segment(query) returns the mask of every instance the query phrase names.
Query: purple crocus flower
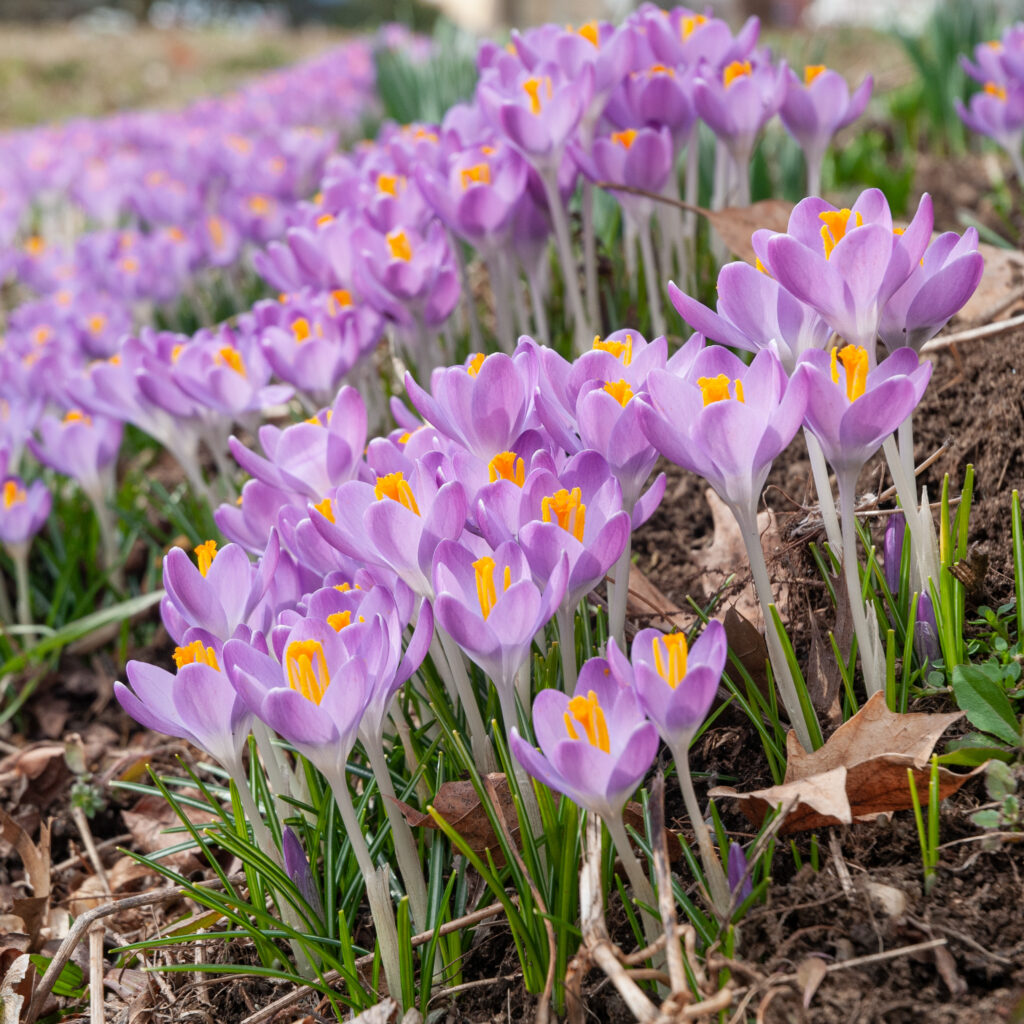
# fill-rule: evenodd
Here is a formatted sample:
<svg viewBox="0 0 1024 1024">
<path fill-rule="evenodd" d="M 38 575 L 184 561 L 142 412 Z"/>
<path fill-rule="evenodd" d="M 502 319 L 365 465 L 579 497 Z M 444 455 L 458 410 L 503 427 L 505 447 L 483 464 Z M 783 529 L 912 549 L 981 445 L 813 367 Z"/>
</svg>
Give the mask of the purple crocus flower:
<svg viewBox="0 0 1024 1024">
<path fill-rule="evenodd" d="M 29 440 L 29 448 L 39 461 L 60 473 L 79 481 L 86 493 L 93 495 L 104 495 L 106 487 L 102 479 L 104 470 L 112 464 L 119 452 L 123 430 L 123 423 L 103 416 L 91 416 L 79 410 L 71 410 L 61 420 L 49 415 L 42 417 L 38 425 L 39 441 Z"/>
<path fill-rule="evenodd" d="M 546 785 L 607 822 L 619 822 L 626 802 L 648 771 L 657 752 L 658 736 L 655 726 L 647 720 L 633 691 L 620 685 L 609 676 L 587 673 L 572 697 L 552 689 L 545 689 L 535 698 L 531 721 L 540 746 L 539 752 L 522 738 L 514 727 L 511 731 L 511 748 L 516 757 L 531 775 Z"/>
<path fill-rule="evenodd" d="M 685 752 L 711 707 L 727 657 L 727 644 L 724 628 L 720 622 L 712 619 L 692 648 L 688 648 L 685 634 L 681 632 L 666 635 L 654 628 L 639 631 L 632 643 L 632 660 L 628 660 L 613 638 L 609 640 L 607 657 L 612 674 L 621 684 L 633 687 L 645 713 L 656 726 L 661 736 L 673 751 Z"/>
<path fill-rule="evenodd" d="M 749 366 L 726 349 L 718 346 L 705 347 L 703 337 L 696 334 L 682 350 L 690 359 L 689 369 L 681 376 L 664 369 L 651 372 L 647 382 L 648 394 L 641 397 L 640 426 L 653 445 L 671 461 L 704 477 L 729 505 L 746 513 L 754 510 L 774 458 L 786 448 L 801 425 L 806 401 L 806 384 L 795 378 L 789 382 L 777 356 L 769 350 L 760 351 Z"/>
<path fill-rule="evenodd" d="M 667 128 L 643 127 L 639 129 L 629 128 L 597 137 L 594 141 L 589 155 L 581 151 L 575 153 L 577 160 L 589 175 L 596 180 L 637 188 L 648 192 L 661 193 L 674 170 L 675 150 L 672 136 Z M 639 224 L 653 213 L 654 200 L 612 189 L 618 201 Z"/>
<path fill-rule="evenodd" d="M 319 891 L 312 873 L 311 867 L 300 840 L 291 827 L 285 826 L 282 835 L 282 848 L 285 870 L 306 903 L 316 916 L 322 920 L 324 911 Z"/>
<path fill-rule="evenodd" d="M 826 457 L 841 478 L 854 477 L 885 440 L 911 413 L 920 401 L 932 372 L 931 363 L 921 361 L 911 348 L 898 349 L 871 370 L 867 351 L 862 347 L 848 345 L 828 352 L 813 350 L 804 353 L 793 376 L 793 387 L 802 378 L 805 382 L 807 400 L 805 423 L 820 443 Z"/>
<path fill-rule="evenodd" d="M 802 200 L 793 210 L 786 233 L 755 232 L 752 241 L 759 259 L 780 285 L 818 312 L 835 332 L 851 344 L 865 347 L 874 366 L 877 330 L 885 304 L 917 266 L 930 240 L 933 218 L 931 199 L 925 194 L 912 221 L 904 233 L 895 233 L 887 200 L 878 189 L 864 191 L 850 209 L 838 210 L 815 196 Z"/>
<path fill-rule="evenodd" d="M 970 226 L 961 237 L 954 232 L 943 233 L 932 243 L 903 285 L 891 296 L 883 309 L 879 324 L 879 334 L 889 352 L 906 345 L 918 353 L 922 345 L 936 335 L 956 312 L 960 310 L 977 288 L 984 270 L 984 259 L 978 251 L 978 232 Z"/>
<path fill-rule="evenodd" d="M 191 629 L 181 638 L 183 642 L 173 653 L 177 671 L 173 673 L 141 661 L 129 661 L 126 667 L 130 687 L 120 682 L 115 683 L 115 694 L 124 709 L 137 721 L 147 728 L 184 739 L 201 749 L 232 773 L 241 768 L 241 751 L 252 724 L 253 716 L 239 698 L 220 664 L 219 643 L 203 630 Z"/>
<path fill-rule="evenodd" d="M 717 313 L 684 293 L 671 281 L 668 285 L 668 293 L 675 308 L 687 323 L 699 333 L 732 347 L 754 352 L 764 349 L 775 350 L 788 374 L 792 372 L 801 353 L 809 348 L 825 348 L 831 335 L 831 329 L 812 308 L 792 295 L 768 275 L 743 262 L 725 264 L 719 272 L 717 287 Z"/>
<path fill-rule="evenodd" d="M 1011 159 L 1019 180 L 1024 180 L 1024 162 L 1021 155 L 1021 147 L 1024 140 L 1024 81 L 1009 81 L 1004 84 L 994 81 L 987 81 L 984 89 L 971 97 L 967 108 L 958 98 L 954 102 L 957 114 L 970 129 L 991 138 L 1005 150 Z"/>
<path fill-rule="evenodd" d="M 906 519 L 903 510 L 898 510 L 889 516 L 884 536 L 883 549 L 884 575 L 889 592 L 894 595 L 899 594 L 900 574 L 906 529 Z"/>
<path fill-rule="evenodd" d="M 180 548 L 174 548 L 165 556 L 163 577 L 167 595 L 163 601 L 176 613 L 167 624 L 173 638 L 179 639 L 178 630 L 170 628 L 174 622 L 184 622 L 186 626 L 203 628 L 222 642 L 230 638 L 240 625 L 262 630 L 268 625 L 268 611 L 262 603 L 276 571 L 280 550 L 276 535 L 272 534 L 271 541 L 257 567 L 239 545 L 230 544 L 219 550 L 215 541 L 208 540 L 196 548 L 198 565 L 194 565 L 186 552 Z"/>
<path fill-rule="evenodd" d="M 488 461 L 498 453 L 511 449 L 524 429 L 531 407 L 537 372 L 535 353 L 530 349 L 521 349 L 514 358 L 501 353 L 471 356 L 465 365 L 437 369 L 432 372 L 430 394 L 419 386 L 409 373 L 405 376 L 406 389 L 413 404 L 423 417 L 448 437 L 459 442 L 480 459 Z"/>
<path fill-rule="evenodd" d="M 19 476 L 8 476 L 0 485 L 0 542 L 12 549 L 25 548 L 42 527 L 48 517 L 52 502 L 52 495 L 41 480 L 36 480 L 27 486 Z"/>
<path fill-rule="evenodd" d="M 863 112 L 870 98 L 874 80 L 869 74 L 852 95 L 844 77 L 822 65 L 809 65 L 805 69 L 802 81 L 792 69 L 788 69 L 788 83 L 785 97 L 779 111 L 784 126 L 803 149 L 808 171 L 807 191 L 809 195 L 819 195 L 821 164 L 826 150 L 835 134 L 858 118 Z"/>
<path fill-rule="evenodd" d="M 733 903 L 741 904 L 753 893 L 753 884 L 748 872 L 748 864 L 742 844 L 731 840 L 728 849 L 728 881 Z"/>
<path fill-rule="evenodd" d="M 534 637 L 552 618 L 563 599 L 568 578 L 568 559 L 564 552 L 543 589 L 534 584 L 527 558 L 517 544 L 510 541 L 479 555 L 462 544 L 446 541 L 439 545 L 434 558 L 433 575 L 435 594 L 434 610 L 439 624 L 496 685 L 508 729 L 515 722 L 513 688 L 517 673 L 528 658 Z"/>
</svg>

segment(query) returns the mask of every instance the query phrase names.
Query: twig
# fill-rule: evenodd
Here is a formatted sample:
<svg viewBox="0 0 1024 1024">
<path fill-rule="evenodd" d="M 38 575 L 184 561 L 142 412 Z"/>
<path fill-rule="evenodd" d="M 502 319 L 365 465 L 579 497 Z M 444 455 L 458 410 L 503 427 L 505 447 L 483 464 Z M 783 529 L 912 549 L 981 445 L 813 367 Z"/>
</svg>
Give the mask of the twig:
<svg viewBox="0 0 1024 1024">
<path fill-rule="evenodd" d="M 935 338 L 923 345 L 920 350 L 921 354 L 938 350 L 963 341 L 975 341 L 997 336 L 1015 329 L 1024 325 L 1024 313 L 1015 317 L 984 326 L 972 328 Z"/>
<path fill-rule="evenodd" d="M 186 897 L 186 891 L 179 887 L 173 886 L 152 892 L 121 898 L 112 903 L 89 910 L 79 916 L 56 952 L 34 993 L 23 1024 L 33 1024 L 58 977 L 69 961 L 74 951 L 94 923 L 108 916 L 127 910 L 136 909 Z M 217 888 L 222 884 L 220 878 L 197 884 L 204 887 Z M 244 882 L 245 876 L 240 874 L 229 878 L 229 883 Z"/>
<path fill-rule="evenodd" d="M 104 1012 L 105 998 L 103 981 L 104 969 L 103 950 L 104 926 L 97 921 L 89 929 L 89 986 L 90 1024 L 104 1024 L 105 1010 Z"/>
<path fill-rule="evenodd" d="M 113 895 L 106 872 L 94 840 L 87 817 L 82 807 L 72 802 L 71 815 L 80 834 L 90 863 L 92 867 L 103 886 L 104 894 L 109 897 Z"/>
<path fill-rule="evenodd" d="M 653 783 L 649 806 L 651 839 L 655 873 L 658 890 L 658 906 L 666 938 L 666 963 L 668 971 L 670 991 L 673 996 L 687 992 L 686 975 L 679 938 L 679 929 L 672 886 L 664 824 L 664 776 L 660 768 Z"/>
<path fill-rule="evenodd" d="M 509 975 L 471 981 L 447 988 L 432 994 L 428 1002 L 428 1006 L 436 1000 L 453 996 L 461 992 L 502 982 L 511 982 L 522 976 L 520 971 Z"/>
<path fill-rule="evenodd" d="M 864 966 L 926 951 L 948 945 L 948 941 L 945 937 L 927 941 L 833 963 L 826 966 L 826 972 L 831 973 Z M 791 982 L 798 981 L 798 977 L 795 973 L 775 977 L 771 980 L 781 982 Z"/>
<path fill-rule="evenodd" d="M 252 1014 L 244 1019 L 240 1024 L 260 1024 L 273 1018 L 282 1010 L 301 1000 L 307 994 L 313 990 L 312 986 L 302 985 Z M 496 903 L 442 925 L 435 931 L 442 936 L 457 930 L 477 924 L 499 915 L 505 910 L 501 903 Z M 432 940 L 435 934 L 434 930 L 416 934 L 411 940 L 411 947 L 415 948 Z M 354 961 L 357 969 L 370 966 L 374 958 L 373 954 L 368 954 Z M 322 979 L 325 984 L 330 984 L 342 977 L 338 971 L 329 971 L 324 974 Z"/>
</svg>

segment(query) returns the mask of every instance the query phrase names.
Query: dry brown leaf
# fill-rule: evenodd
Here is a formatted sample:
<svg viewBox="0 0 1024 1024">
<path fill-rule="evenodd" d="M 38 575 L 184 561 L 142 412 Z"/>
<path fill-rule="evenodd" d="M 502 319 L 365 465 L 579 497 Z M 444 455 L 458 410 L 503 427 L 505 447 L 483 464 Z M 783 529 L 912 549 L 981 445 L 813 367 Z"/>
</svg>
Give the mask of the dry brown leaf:
<svg viewBox="0 0 1024 1024">
<path fill-rule="evenodd" d="M 993 314 L 993 310 L 999 310 L 1000 304 L 1007 303 L 1016 295 L 1020 296 L 1024 281 L 1024 256 L 1019 252 L 1005 249 L 981 242 L 978 248 L 984 259 L 984 271 L 979 286 L 971 298 L 960 311 L 957 317 L 959 322 L 970 323 L 987 321 Z M 1013 309 L 1005 308 L 997 314 L 1000 318 L 1011 315 Z"/>
<path fill-rule="evenodd" d="M 692 623 L 693 616 L 685 613 L 660 590 L 644 573 L 638 566 L 631 564 L 628 585 L 627 612 L 630 617 L 640 619 L 647 625 L 667 632 L 686 631 Z"/>
<path fill-rule="evenodd" d="M 4 761 L 3 768 L 15 773 L 16 781 L 8 807 L 17 807 L 24 796 L 29 795 L 27 802 L 44 812 L 55 802 L 66 795 L 71 773 L 65 760 L 65 746 L 61 743 L 46 742 L 31 745 Z"/>
<path fill-rule="evenodd" d="M 704 586 L 710 592 L 717 590 L 731 575 L 738 574 L 744 576 L 749 573 L 749 562 L 744 542 L 734 516 L 725 503 L 714 490 L 709 488 L 705 492 L 713 519 L 713 534 L 711 546 L 694 552 L 694 561 L 704 572 Z M 759 535 L 768 560 L 781 549 L 782 545 L 774 515 L 769 509 L 760 513 L 757 519 Z M 763 616 L 752 585 L 743 587 L 732 603 L 738 612 L 758 627 L 763 626 Z M 776 604 L 783 607 L 787 596 L 787 587 L 779 587 Z"/>
<path fill-rule="evenodd" d="M 787 771 L 783 784 L 743 794 L 728 787 L 716 787 L 709 795 L 730 797 L 739 801 L 741 810 L 758 825 L 769 811 L 783 806 L 788 810 L 782 833 L 804 831 L 831 825 L 871 820 L 883 814 L 912 807 L 907 771 L 912 770 L 919 799 L 927 802 L 929 775 L 928 760 L 937 740 L 951 723 L 962 717 L 962 713 L 940 714 L 897 714 L 888 710 L 883 692 L 876 694 L 817 751 L 807 752 L 801 747 L 793 732 L 789 732 Z M 982 770 L 982 766 L 963 776 L 942 768 L 938 769 L 940 800 L 952 795 L 970 778 Z"/>
<path fill-rule="evenodd" d="M 0 1024 L 18 1024 L 23 1007 L 29 1003 L 34 989 L 36 974 L 28 953 L 20 953 L 6 967 L 0 987 L 0 1008 L 2 1012 Z"/>
<path fill-rule="evenodd" d="M 786 232 L 793 203 L 779 199 L 766 199 L 745 207 L 728 207 L 718 211 L 701 210 L 731 252 L 739 258 L 753 265 L 756 259 L 751 242 L 752 233 L 762 228 L 780 232 Z"/>
<path fill-rule="evenodd" d="M 122 811 L 122 816 L 139 852 L 149 854 L 178 845 L 188 837 L 181 832 L 168 832 L 181 825 L 181 821 L 170 804 L 159 793 L 142 796 L 131 809 Z M 185 851 L 170 855 L 164 859 L 182 873 L 189 873 L 202 867 L 200 861 L 193 853 Z M 189 807 L 183 807 L 193 825 L 202 826 L 217 820 L 214 814 Z"/>
<path fill-rule="evenodd" d="M 830 729 L 841 724 L 842 713 L 839 698 L 841 675 L 831 647 L 824 642 L 813 611 L 808 618 L 811 639 L 807 670 L 805 676 L 809 697 L 820 718 L 824 716 Z"/>
<path fill-rule="evenodd" d="M 812 956 L 804 959 L 797 966 L 796 970 L 797 982 L 801 989 L 804 1010 L 808 1009 L 818 988 L 827 975 L 826 965 L 821 958 Z"/>
<path fill-rule="evenodd" d="M 764 636 L 747 618 L 732 607 L 726 611 L 723 622 L 729 649 L 737 658 L 759 691 L 767 700 L 770 696 L 770 685 L 766 666 L 768 659 L 768 651 Z"/>
<path fill-rule="evenodd" d="M 7 812 L 0 808 L 0 827 L 3 839 L 17 850 L 33 892 L 33 896 L 14 899 L 12 912 L 24 922 L 26 932 L 30 938 L 30 951 L 36 952 L 40 945 L 42 927 L 46 919 L 49 906 L 51 880 L 50 875 L 50 827 L 46 824 L 41 824 L 38 844 L 34 843 L 29 835 Z"/>
<path fill-rule="evenodd" d="M 117 895 L 122 894 L 140 879 L 154 877 L 155 873 L 148 867 L 129 857 L 121 857 L 106 873 L 106 881 L 97 875 L 89 875 L 83 881 L 66 899 L 75 916 L 89 909 L 108 903 L 111 894 Z"/>
<path fill-rule="evenodd" d="M 497 867 L 504 865 L 504 857 L 487 813 L 471 781 L 448 781 L 441 786 L 431 805 L 462 838 L 473 852 L 482 856 L 489 849 Z M 513 839 L 518 837 L 518 819 L 506 776 L 502 773 L 492 773 L 484 777 L 491 781 L 507 826 Z M 395 802 L 412 827 L 423 827 L 437 830 L 438 826 L 431 815 L 420 812 L 409 805 L 397 800 Z"/>
</svg>

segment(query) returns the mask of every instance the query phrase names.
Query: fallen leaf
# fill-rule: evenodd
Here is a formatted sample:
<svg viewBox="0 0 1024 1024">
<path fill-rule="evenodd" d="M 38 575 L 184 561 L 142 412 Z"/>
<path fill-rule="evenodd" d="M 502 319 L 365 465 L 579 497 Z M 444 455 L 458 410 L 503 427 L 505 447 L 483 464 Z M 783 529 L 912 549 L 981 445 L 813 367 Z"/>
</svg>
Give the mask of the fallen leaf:
<svg viewBox="0 0 1024 1024">
<path fill-rule="evenodd" d="M 178 845 L 188 838 L 182 831 L 167 831 L 181 826 L 181 822 L 171 805 L 159 793 L 142 796 L 131 809 L 122 811 L 122 816 L 139 852 L 150 854 Z M 174 866 L 176 870 L 186 874 L 203 867 L 196 855 L 189 851 L 182 851 L 168 856 L 164 861 Z M 218 820 L 213 813 L 182 805 L 192 825 L 201 826 Z"/>
<path fill-rule="evenodd" d="M 504 857 L 487 813 L 472 782 L 467 780 L 446 782 L 441 787 L 430 804 L 461 837 L 473 852 L 482 856 L 489 849 L 497 867 L 504 865 Z M 491 781 L 511 836 L 515 840 L 518 835 L 518 818 L 505 773 L 492 773 L 485 777 Z M 400 801 L 395 802 L 411 826 L 438 829 L 433 818 Z"/>
<path fill-rule="evenodd" d="M 823 959 L 811 956 L 801 961 L 796 967 L 797 984 L 801 987 L 803 1007 L 807 1010 L 817 990 L 827 974 L 827 969 Z"/>
<path fill-rule="evenodd" d="M 714 490 L 709 488 L 704 492 L 712 513 L 713 533 L 711 546 L 694 552 L 694 562 L 703 569 L 705 589 L 709 592 L 717 591 L 730 576 L 738 574 L 745 579 L 749 573 L 749 562 L 743 538 L 732 512 Z M 782 544 L 774 515 L 770 510 L 765 510 L 757 516 L 758 532 L 768 561 L 781 550 Z M 740 591 L 733 603 L 737 611 L 759 628 L 763 626 L 763 617 L 753 586 L 748 583 Z M 787 586 L 778 587 L 775 604 L 781 608 L 787 600 Z"/>
<path fill-rule="evenodd" d="M 751 235 L 760 228 L 780 232 L 786 232 L 793 203 L 779 199 L 766 199 L 745 207 L 727 207 L 717 211 L 700 209 L 700 213 L 707 218 L 732 254 L 754 266 L 756 258 L 751 243 Z"/>
<path fill-rule="evenodd" d="M 660 590 L 644 573 L 637 565 L 631 565 L 628 584 L 627 613 L 631 618 L 640 619 L 648 626 L 668 632 L 679 631 L 687 631 L 692 622 L 693 616 L 685 613 Z"/>
<path fill-rule="evenodd" d="M 71 773 L 65 759 L 65 747 L 63 743 L 44 742 L 29 746 L 4 761 L 2 768 L 14 772 L 17 780 L 13 795 L 13 805 L 17 806 L 25 795 L 31 795 L 30 803 L 44 812 L 55 802 L 66 795 Z"/>
<path fill-rule="evenodd" d="M 835 728 L 841 721 L 841 707 L 838 699 L 841 685 L 841 675 L 830 645 L 824 642 L 813 610 L 808 617 L 811 640 L 805 679 L 810 699 L 819 717 L 824 716 L 831 728 Z"/>
<path fill-rule="evenodd" d="M 28 953 L 22 953 L 16 957 L 8 967 L 0 984 L 0 1006 L 2 1010 L 1 1024 L 18 1024 L 21 1017 L 22 1009 L 30 1000 L 34 988 L 35 971 Z"/>
<path fill-rule="evenodd" d="M 726 611 L 723 622 L 729 649 L 737 658 L 760 692 L 766 699 L 770 699 L 770 687 L 767 669 L 768 653 L 767 646 L 763 635 L 753 624 L 733 607 Z"/>
<path fill-rule="evenodd" d="M 895 714 L 886 707 L 884 693 L 877 693 L 817 751 L 805 752 L 792 731 L 787 736 L 788 755 L 786 777 L 781 785 L 742 794 L 729 787 L 716 787 L 708 795 L 737 799 L 744 814 L 758 825 L 770 810 L 786 807 L 786 820 L 780 830 L 785 833 L 810 830 L 830 825 L 872 820 L 879 816 L 912 807 L 907 771 L 912 770 L 919 799 L 927 802 L 930 768 L 927 762 L 938 739 L 950 724 L 963 716 L 960 712 L 945 714 Z M 946 799 L 985 766 L 980 766 L 967 775 L 956 774 L 942 767 L 938 770 L 940 799 Z"/>
<path fill-rule="evenodd" d="M 987 322 L 992 316 L 1007 317 L 1011 315 L 1014 296 L 1019 304 L 1024 304 L 1022 293 L 1024 286 L 1024 258 L 1020 252 L 1005 249 L 981 242 L 977 248 L 984 258 L 984 270 L 978 288 L 957 315 L 958 322 L 969 324 Z M 1008 304 L 1000 311 L 999 305 Z"/>
<path fill-rule="evenodd" d="M 28 833 L 4 810 L 0 808 L 0 827 L 3 839 L 17 849 L 33 892 L 33 896 L 14 899 L 12 912 L 24 921 L 26 933 L 30 936 L 30 951 L 36 951 L 39 946 L 41 929 L 47 914 L 50 896 L 50 827 L 41 823 L 38 844 L 34 843 Z"/>
<path fill-rule="evenodd" d="M 97 875 L 89 875 L 83 881 L 67 898 L 67 903 L 75 915 L 109 902 L 111 894 L 116 895 L 122 894 L 141 879 L 155 877 L 153 870 L 130 857 L 121 857 L 106 873 L 106 882 Z"/>
</svg>

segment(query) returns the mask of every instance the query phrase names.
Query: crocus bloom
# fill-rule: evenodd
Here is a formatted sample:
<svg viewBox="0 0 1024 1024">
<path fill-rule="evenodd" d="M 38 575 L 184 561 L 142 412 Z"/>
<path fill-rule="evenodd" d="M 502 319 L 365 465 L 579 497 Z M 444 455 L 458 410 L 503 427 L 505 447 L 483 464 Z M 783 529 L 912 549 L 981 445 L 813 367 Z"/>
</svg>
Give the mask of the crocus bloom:
<svg viewBox="0 0 1024 1024">
<path fill-rule="evenodd" d="M 914 648 L 919 660 L 926 663 L 937 660 L 941 657 L 941 650 L 939 640 L 937 623 L 933 604 L 929 593 L 921 593 L 918 597 L 914 628 Z"/>
<path fill-rule="evenodd" d="M 313 877 L 309 861 L 304 851 L 300 840 L 291 827 L 285 826 L 282 835 L 282 847 L 285 870 L 307 904 L 318 918 L 323 919 L 323 908 L 319 890 Z"/>
<path fill-rule="evenodd" d="M 79 481 L 89 495 L 103 495 L 106 489 L 103 482 L 104 471 L 117 457 L 123 432 L 123 423 L 103 416 L 94 416 L 72 409 L 61 419 L 51 416 L 43 416 L 38 424 L 39 441 L 30 440 L 29 447 L 39 461 L 61 473 Z"/>
<path fill-rule="evenodd" d="M 252 725 L 252 716 L 238 696 L 222 669 L 217 642 L 202 630 L 192 629 L 182 637 L 183 644 L 174 651 L 175 673 L 138 661 L 129 661 L 126 667 L 130 687 L 120 682 L 115 682 L 115 694 L 124 709 L 146 728 L 188 740 L 231 771 L 240 766 L 241 749 Z"/>
<path fill-rule="evenodd" d="M 878 189 L 869 189 L 862 193 L 850 209 L 838 210 L 815 196 L 802 200 L 793 210 L 786 233 L 756 232 L 751 239 L 758 257 L 772 276 L 788 291 L 814 309 L 847 342 L 865 347 L 874 366 L 876 337 L 883 307 L 896 290 L 906 281 L 924 253 L 930 239 L 933 220 L 931 198 L 925 194 L 912 221 L 904 233 L 895 233 L 887 200 Z"/>
<path fill-rule="evenodd" d="M 435 613 L 440 625 L 495 684 L 502 698 L 503 710 L 507 710 L 517 672 L 529 656 L 534 636 L 550 621 L 563 599 L 568 577 L 568 557 L 563 554 L 543 589 L 534 584 L 527 558 L 516 543 L 509 541 L 478 557 L 464 545 L 446 541 L 439 544 L 434 560 Z"/>
<path fill-rule="evenodd" d="M 52 502 L 52 495 L 43 482 L 38 479 L 27 485 L 20 477 L 12 476 L 5 479 L 0 486 L 0 542 L 11 548 L 23 547 L 39 532 L 48 517 Z"/>
<path fill-rule="evenodd" d="M 215 541 L 209 540 L 196 547 L 197 565 L 193 564 L 187 553 L 181 548 L 173 548 L 164 559 L 164 583 L 167 593 L 165 600 L 189 627 L 199 627 L 208 631 L 222 642 L 231 637 L 239 625 L 262 629 L 266 628 L 268 611 L 263 605 L 263 600 L 275 573 L 280 549 L 273 534 L 271 541 L 257 568 L 239 545 L 230 544 L 219 550 Z"/>
<path fill-rule="evenodd" d="M 730 841 L 728 851 L 728 882 L 733 901 L 738 904 L 742 904 L 751 894 L 753 890 L 752 881 L 748 874 L 748 865 L 742 844 L 735 841 Z"/>
<path fill-rule="evenodd" d="M 754 510 L 774 458 L 786 448 L 801 425 L 806 399 L 806 384 L 795 378 L 789 382 L 777 356 L 769 350 L 760 351 L 749 366 L 722 346 L 704 347 L 703 337 L 695 335 L 683 349 L 695 354 L 685 377 L 661 369 L 648 376 L 648 396 L 641 397 L 640 424 L 649 441 L 671 461 L 704 477 L 733 509 Z"/>
<path fill-rule="evenodd" d="M 1010 81 L 1005 84 L 989 81 L 983 90 L 972 96 L 967 107 L 958 98 L 954 101 L 957 114 L 970 129 L 993 139 L 1005 150 L 1012 160 L 1019 179 L 1024 175 L 1024 166 L 1021 155 L 1021 147 L 1024 140 L 1024 82 Z"/>
<path fill-rule="evenodd" d="M 655 726 L 646 719 L 634 693 L 608 676 L 587 673 L 572 697 L 552 689 L 544 689 L 534 700 L 532 719 L 534 731 L 540 746 L 540 753 L 512 730 L 511 745 L 513 753 L 530 774 L 550 788 L 568 797 L 581 807 L 608 820 L 618 820 L 628 799 L 647 773 L 657 752 L 658 736 Z"/>
<path fill-rule="evenodd" d="M 922 397 L 932 371 L 930 362 L 921 363 L 916 353 L 910 348 L 898 349 L 871 370 L 866 349 L 853 345 L 847 345 L 828 352 L 813 350 L 804 353 L 792 381 L 794 387 L 800 378 L 806 379 L 806 424 L 818 440 L 829 462 L 840 476 L 857 473 L 883 442 L 911 413 Z"/>
<path fill-rule="evenodd" d="M 639 632 L 632 642 L 632 661 L 628 660 L 613 638 L 608 641 L 608 662 L 613 675 L 621 684 L 633 686 L 643 709 L 672 750 L 685 751 L 707 715 L 717 690 L 727 655 L 727 645 L 724 628 L 720 622 L 711 620 L 692 649 L 688 648 L 685 634 L 681 632 L 666 635 L 655 629 L 646 629 Z"/>
<path fill-rule="evenodd" d="M 969 227 L 961 237 L 954 232 L 943 233 L 930 245 L 924 256 L 905 282 L 890 298 L 883 309 L 879 325 L 879 334 L 890 353 L 901 346 L 907 346 L 917 351 L 943 328 L 951 317 L 963 307 L 979 285 L 984 268 L 984 259 L 978 251 L 978 234 L 975 228 Z"/>
<path fill-rule="evenodd" d="M 884 536 L 883 550 L 884 572 L 886 584 L 891 594 L 896 595 L 899 591 L 901 565 L 906 529 L 906 518 L 902 510 L 898 510 L 889 516 Z"/>
<path fill-rule="evenodd" d="M 815 195 L 819 191 L 821 162 L 832 137 L 842 128 L 850 124 L 861 115 L 870 97 L 873 85 L 872 76 L 868 75 L 852 95 L 844 78 L 836 72 L 821 65 L 805 66 L 803 79 L 799 78 L 793 70 L 789 68 L 787 90 L 779 112 L 782 123 L 803 149 L 808 169 L 808 194 Z"/>
<path fill-rule="evenodd" d="M 768 275 L 743 262 L 731 262 L 720 269 L 717 286 L 717 313 L 684 293 L 671 281 L 668 286 L 669 297 L 681 316 L 697 332 L 732 347 L 754 352 L 767 348 L 775 350 L 788 374 L 792 372 L 801 353 L 810 348 L 825 348 L 831 335 L 831 329 L 812 308 L 792 295 Z"/>
</svg>

